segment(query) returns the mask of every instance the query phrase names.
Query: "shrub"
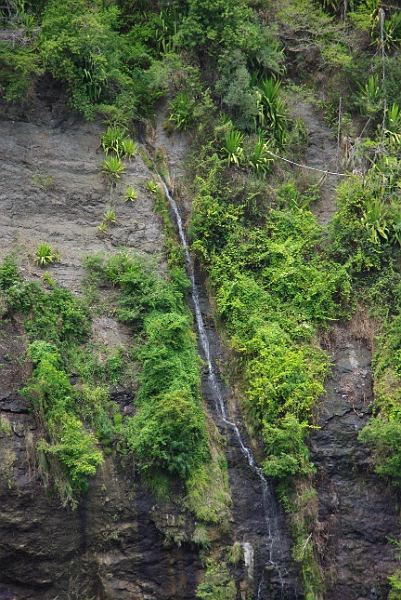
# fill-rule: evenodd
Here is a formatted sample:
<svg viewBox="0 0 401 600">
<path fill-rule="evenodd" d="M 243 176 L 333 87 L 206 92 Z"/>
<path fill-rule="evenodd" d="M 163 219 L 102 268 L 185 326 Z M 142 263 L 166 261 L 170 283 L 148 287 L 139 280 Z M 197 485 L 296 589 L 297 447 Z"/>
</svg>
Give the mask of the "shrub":
<svg viewBox="0 0 401 600">
<path fill-rule="evenodd" d="M 373 445 L 376 464 L 375 471 L 380 475 L 384 477 L 389 477 L 395 485 L 401 486 L 401 454 L 399 451 L 401 444 L 401 422 L 398 417 L 388 421 L 388 418 L 379 416 L 371 419 L 368 425 L 360 431 L 359 438 L 364 442 Z"/>
<path fill-rule="evenodd" d="M 225 563 L 219 563 L 211 559 L 208 559 L 206 565 L 206 572 L 204 582 L 199 585 L 196 592 L 196 598 L 203 600 L 235 600 L 237 593 L 235 582 L 230 573 Z"/>
<path fill-rule="evenodd" d="M 76 416 L 66 413 L 58 415 L 58 420 L 49 420 L 49 428 L 54 441 L 49 443 L 42 439 L 38 445 L 38 449 L 58 458 L 61 464 L 63 469 L 71 479 L 74 491 L 79 492 L 86 491 L 88 487 L 88 477 L 94 475 L 98 466 L 104 462 L 102 452 L 96 448 L 97 441 L 94 435 L 85 431 L 82 424 Z"/>
<path fill-rule="evenodd" d="M 144 472 L 150 471 L 154 474 L 163 470 L 187 479 L 199 465 L 210 460 L 206 423 L 199 396 L 199 369 L 195 338 L 190 327 L 190 322 L 182 290 L 181 277 L 173 276 L 170 283 L 159 277 L 151 267 L 138 257 L 122 252 L 109 258 L 96 257 L 87 262 L 87 266 L 121 289 L 121 296 L 116 311 L 118 318 L 143 334 L 143 342 L 133 353 L 132 357 L 143 367 L 139 377 L 140 387 L 136 399 L 138 411 L 134 417 L 127 419 L 123 428 L 123 436 L 128 449 L 135 453 L 140 467 Z"/>
<path fill-rule="evenodd" d="M 130 420 L 126 431 L 128 447 L 134 451 L 142 469 L 164 469 L 185 479 L 196 467 L 209 459 L 209 454 L 204 414 L 200 406 L 195 406 L 185 387 L 182 391 L 178 389 L 155 398 L 153 402 L 143 404 L 138 414 Z"/>
<path fill-rule="evenodd" d="M 43 14 L 42 29 L 41 55 L 44 65 L 56 79 L 61 80 L 66 87 L 72 103 L 74 107 L 83 112 L 89 117 L 94 116 L 92 107 L 105 97 L 112 81 L 118 84 L 118 77 L 114 68 L 118 61 L 118 53 L 119 41 L 114 28 L 116 24 L 116 13 L 113 7 L 100 12 L 90 6 L 82 0 L 55 0 L 47 5 Z"/>
</svg>

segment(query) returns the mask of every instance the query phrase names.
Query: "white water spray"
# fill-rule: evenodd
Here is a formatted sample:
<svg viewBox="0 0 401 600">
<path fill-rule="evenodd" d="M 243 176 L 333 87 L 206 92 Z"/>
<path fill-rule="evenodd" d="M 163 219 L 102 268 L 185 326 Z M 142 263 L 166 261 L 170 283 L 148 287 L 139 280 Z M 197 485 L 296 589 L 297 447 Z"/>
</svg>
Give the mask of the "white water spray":
<svg viewBox="0 0 401 600">
<path fill-rule="evenodd" d="M 200 306 L 200 299 L 199 292 L 195 279 L 192 261 L 189 253 L 187 240 L 184 229 L 180 212 L 176 203 L 163 179 L 160 177 L 172 210 L 174 214 L 185 259 L 188 269 L 188 274 L 192 288 L 192 296 L 195 312 L 195 317 L 198 329 L 199 341 L 208 365 L 208 381 L 214 397 L 216 411 L 221 420 L 234 431 L 242 452 L 250 467 L 260 480 L 262 491 L 262 502 L 269 540 L 269 564 L 274 568 L 278 575 L 281 587 L 281 598 L 284 599 L 284 588 L 283 573 L 275 561 L 275 551 L 279 550 L 281 555 L 281 543 L 276 502 L 271 485 L 264 476 L 261 468 L 256 465 L 252 451 L 245 444 L 237 425 L 228 419 L 223 394 L 212 363 L 210 347 Z M 264 577 L 262 573 L 255 600 L 262 600 Z"/>
</svg>

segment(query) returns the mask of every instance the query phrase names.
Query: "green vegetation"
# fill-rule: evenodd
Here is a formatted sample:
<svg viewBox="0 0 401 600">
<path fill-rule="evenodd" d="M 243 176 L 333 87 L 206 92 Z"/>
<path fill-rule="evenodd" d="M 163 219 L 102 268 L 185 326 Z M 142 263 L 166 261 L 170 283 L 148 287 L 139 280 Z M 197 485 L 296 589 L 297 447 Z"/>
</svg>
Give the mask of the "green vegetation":
<svg viewBox="0 0 401 600">
<path fill-rule="evenodd" d="M 132 139 L 125 135 L 125 130 L 119 127 L 111 127 L 109 126 L 101 138 L 101 144 L 106 155 L 110 152 L 114 153 L 117 159 L 124 158 L 130 158 L 136 154 L 138 146 Z"/>
<path fill-rule="evenodd" d="M 104 223 L 105 223 L 108 225 L 115 225 L 117 222 L 117 218 L 116 214 L 113 210 L 109 209 L 104 213 L 103 218 Z"/>
<path fill-rule="evenodd" d="M 190 230 L 192 249 L 208 279 L 219 326 L 225 332 L 232 357 L 232 373 L 250 431 L 264 441 L 263 472 L 277 482 L 280 496 L 291 519 L 294 538 L 293 557 L 300 563 L 307 600 L 321 596 L 323 584 L 315 558 L 313 531 L 316 506 L 308 438 L 328 367 L 327 357 L 317 339 L 336 319 L 349 317 L 358 304 L 375 317 L 378 333 L 374 356 L 375 414 L 359 438 L 373 449 L 376 472 L 401 486 L 401 333 L 400 318 L 401 296 L 401 93 L 400 89 L 401 15 L 388 5 L 381 37 L 378 0 L 287 0 L 283 2 L 235 0 L 184 0 L 176 3 L 66 0 L 31 1 L 24 4 L 10 3 L 0 13 L 5 33 L 0 40 L 0 91 L 8 101 L 26 100 L 35 83 L 47 72 L 60 82 L 71 106 L 89 119 L 100 113 L 107 128 L 100 142 L 106 155 L 100 168 L 114 185 L 126 170 L 123 160 L 132 158 L 139 149 L 131 136 L 135 121 L 152 116 L 155 100 L 165 94 L 170 101 L 164 129 L 189 131 L 194 146 L 188 169 L 194 201 Z M 199 392 L 199 366 L 185 298 L 189 285 L 182 268 L 182 252 L 176 242 L 160 186 L 150 180 L 144 188 L 155 195 L 156 207 L 164 219 L 169 272 L 165 278 L 156 276 L 154 266 L 122 251 L 114 257 L 92 257 L 87 263 L 94 281 L 99 278 L 121 290 L 116 315 L 137 336 L 130 360 L 141 366 L 135 416 L 123 420 L 107 396 L 107 387 L 122 378 L 125 359 L 118 353 L 106 357 L 106 368 L 89 342 L 90 308 L 48 281 L 50 292 L 21 278 L 11 258 L 0 267 L 0 285 L 9 310 L 24 314 L 33 372 L 25 390 L 48 433 L 39 446 L 49 464 L 70 487 L 69 497 L 83 488 L 101 460 L 100 445 L 134 453 L 139 467 L 150 482 L 166 481 L 166 474 L 186 479 L 185 505 L 206 520 L 217 523 L 230 504 L 222 450 L 205 418 Z M 319 181 L 273 158 L 303 159 L 307 140 L 306 126 L 291 112 L 294 104 L 314 101 L 347 149 L 350 175 L 337 189 L 338 209 L 328 228 L 322 229 L 308 208 L 319 198 Z M 209 563 L 205 582 L 198 589 L 198 598 L 230 598 L 236 592 L 224 561 Z M 194 535 L 194 542 L 208 548 L 209 537 L 201 523 Z M 102 234 L 117 220 L 111 207 L 98 227 Z M 158 172 L 168 176 L 165 157 L 159 149 L 154 158 Z M 51 262 L 57 257 L 49 246 L 36 259 L 39 265 Z M 80 374 L 80 388 L 69 384 L 68 373 Z M 394 599 L 398 596 L 399 574 L 390 579 Z M 275 30 L 288 31 L 283 49 Z M 149 168 L 154 168 L 144 147 L 140 153 Z M 134 200 L 137 192 L 128 187 L 124 200 Z M 46 188 L 46 178 L 36 175 L 35 182 Z M 210 503 L 206 500 L 209 488 L 215 493 Z"/>
<path fill-rule="evenodd" d="M 121 175 L 125 173 L 126 169 L 125 165 L 122 163 L 121 159 L 117 157 L 112 156 L 104 159 L 102 166 L 102 171 L 111 181 L 115 181 L 121 178 Z"/>
<path fill-rule="evenodd" d="M 190 331 L 190 322 L 186 306 L 183 300 L 182 275 L 178 275 L 170 284 L 156 276 L 153 270 L 142 270 L 140 261 L 123 253 L 104 261 L 99 256 L 87 261 L 87 265 L 100 274 L 108 281 L 121 289 L 122 296 L 115 313 L 121 321 L 131 326 L 135 332 L 143 331 L 144 341 L 133 354 L 134 358 L 142 364 L 142 371 L 139 377 L 141 385 L 136 401 L 138 412 L 132 419 L 127 419 L 124 427 L 127 447 L 134 452 L 142 470 L 166 470 L 186 479 L 196 467 L 209 460 L 209 453 L 205 420 L 199 394 L 199 369 L 194 336 Z"/>
<path fill-rule="evenodd" d="M 59 260 L 60 257 L 59 254 L 54 252 L 50 245 L 44 242 L 41 242 L 36 251 L 34 259 L 36 264 L 39 266 L 45 266 Z"/>
<path fill-rule="evenodd" d="M 157 276 L 154 264 L 148 265 L 141 257 L 120 253 L 114 256 L 88 258 L 87 265 L 90 270 L 90 279 L 95 282 L 101 277 L 121 289 L 121 298 L 116 309 L 116 317 L 130 326 L 137 339 L 129 360 L 124 350 L 97 348 L 90 343 L 90 308 L 86 302 L 53 284 L 50 291 L 45 291 L 40 285 L 24 281 L 20 276 L 15 261 L 9 256 L 0 267 L 0 286 L 8 314 L 19 313 L 24 316 L 24 325 L 29 341 L 27 357 L 33 364 L 33 371 L 22 392 L 30 402 L 43 428 L 44 435 L 36 450 L 43 454 L 49 478 L 64 501 L 75 505 L 77 495 L 87 489 L 88 479 L 103 461 L 101 445 L 106 453 L 116 443 L 121 453 L 133 452 L 138 466 L 150 482 L 166 472 L 187 480 L 188 489 L 187 506 L 205 521 L 219 522 L 227 517 L 227 507 L 230 503 L 224 458 L 209 447 L 209 436 L 199 391 L 199 364 L 190 316 L 183 296 L 189 284 L 179 267 L 173 268 L 170 281 Z M 110 401 L 108 388 L 122 381 L 130 360 L 143 368 L 138 376 L 141 385 L 135 401 L 137 411 L 134 417 L 121 418 L 117 405 Z M 210 505 L 210 477 L 222 482 L 215 499 Z M 69 373 L 79 375 L 79 385 L 72 386 Z"/>
<path fill-rule="evenodd" d="M 201 600 L 233 600 L 237 597 L 237 592 L 234 580 L 231 575 L 225 563 L 220 561 L 218 562 L 208 558 L 207 564 L 207 568 L 204 582 L 199 585 L 195 596 Z"/>
<path fill-rule="evenodd" d="M 125 193 L 125 202 L 130 201 L 134 202 L 137 198 L 137 193 L 133 187 L 128 187 Z"/>
</svg>

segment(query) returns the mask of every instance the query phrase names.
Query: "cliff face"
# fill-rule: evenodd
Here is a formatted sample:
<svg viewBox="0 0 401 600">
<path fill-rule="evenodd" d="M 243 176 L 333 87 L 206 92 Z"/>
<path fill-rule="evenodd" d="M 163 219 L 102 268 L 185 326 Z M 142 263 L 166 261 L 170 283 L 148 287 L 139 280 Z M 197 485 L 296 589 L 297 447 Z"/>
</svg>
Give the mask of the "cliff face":
<svg viewBox="0 0 401 600">
<path fill-rule="evenodd" d="M 0 348 L 0 598 L 6 600 L 71 598 L 75 599 L 193 599 L 205 572 L 201 549 L 192 541 L 196 522 L 179 504 L 181 485 L 177 483 L 173 500 L 159 503 L 150 491 L 143 487 L 130 459 L 109 455 L 74 512 L 43 486 L 44 475 L 35 461 L 33 450 L 39 427 L 24 400 L 18 394 L 30 372 L 20 360 L 26 346 L 19 320 L 2 321 Z M 0 258 L 14 249 L 21 256 L 23 272 L 29 279 L 40 280 L 41 273 L 27 257 L 43 239 L 61 254 L 61 260 L 49 269 L 56 282 L 78 293 L 83 274 L 82 259 L 89 253 L 124 245 L 152 254 L 163 248 L 162 223 L 153 211 L 153 199 L 141 186 L 150 176 L 146 166 L 137 156 L 128 166 L 123 187 L 133 185 L 140 195 L 134 204 L 117 200 L 118 225 L 105 238 L 95 230 L 110 202 L 110 191 L 100 177 L 101 154 L 96 154 L 103 126 L 75 121 L 67 112 L 57 89 L 48 88 L 26 111 L 2 108 L 0 126 L 0 150 L 3 174 L 0 191 Z M 326 343 L 334 364 L 321 417 L 321 429 L 312 436 L 312 449 L 318 473 L 316 482 L 319 496 L 317 546 L 328 589 L 326 600 L 387 598 L 387 577 L 397 566 L 394 549 L 387 537 L 396 538 L 400 532 L 393 491 L 372 473 L 370 454 L 357 440 L 357 433 L 369 416 L 371 396 L 370 353 L 364 342 L 340 327 Z M 282 597 L 281 576 L 286 598 L 302 598 L 290 556 L 290 540 L 283 512 L 277 506 L 277 520 L 283 533 L 279 553 L 281 568 L 271 565 L 269 527 L 264 516 L 260 481 L 250 470 L 232 430 L 219 420 L 206 385 L 205 397 L 220 432 L 227 437 L 227 456 L 233 500 L 231 531 L 209 530 L 212 555 L 217 557 L 220 549 L 239 541 L 245 556 L 232 571 L 237 583 L 238 596 L 244 599 L 250 595 L 273 599 Z M 94 322 L 93 337 L 109 346 L 130 344 L 127 331 L 110 316 L 101 316 Z M 187 147 L 182 140 L 162 137 L 159 117 L 156 144 L 172 145 L 172 177 L 180 177 L 180 158 Z M 216 359 L 225 361 L 205 298 L 201 303 Z M 132 390 L 119 390 L 114 397 L 124 413 L 132 410 Z M 230 415 L 241 421 L 236 405 L 230 406 Z"/>
<path fill-rule="evenodd" d="M 326 391 L 319 422 L 321 429 L 312 435 L 312 445 L 313 459 L 318 473 L 316 481 L 319 501 L 318 516 L 320 531 L 319 538 L 320 556 L 331 599 L 336 600 L 386 598 L 388 593 L 388 575 L 393 574 L 398 565 L 395 545 L 391 543 L 391 539 L 399 540 L 400 528 L 395 489 L 389 486 L 373 472 L 372 460 L 369 451 L 357 438 L 358 432 L 367 422 L 372 410 L 373 393 L 372 389 L 371 352 L 362 334 L 363 320 L 357 325 L 353 324 L 335 328 L 327 342 L 327 349 L 333 362 L 333 369 L 327 382 Z"/>
<path fill-rule="evenodd" d="M 33 450 L 38 433 L 38 425 L 27 404 L 18 394 L 30 372 L 18 361 L 26 348 L 21 323 L 13 321 L 2 323 L 0 342 L 0 408 L 1 412 L 0 451 L 0 599 L 93 598 L 192 598 L 204 570 L 199 557 L 199 548 L 189 541 L 195 526 L 193 519 L 188 521 L 175 503 L 158 504 L 150 491 L 143 488 L 131 462 L 109 456 L 75 511 L 61 506 L 59 499 L 43 486 L 44 473 L 39 474 Z M 44 240 L 60 253 L 61 260 L 51 268 L 51 276 L 58 284 L 78 293 L 83 274 L 82 260 L 87 254 L 123 245 L 151 253 L 162 250 L 162 224 L 153 211 L 154 200 L 140 185 L 149 179 L 149 171 L 138 157 L 129 164 L 123 187 L 131 185 L 140 191 L 137 203 L 124 203 L 120 196 L 116 210 L 120 222 L 107 237 L 98 235 L 96 228 L 110 202 L 109 189 L 100 176 L 101 155 L 96 152 L 104 126 L 100 123 L 88 124 L 71 119 L 57 90 L 48 87 L 42 98 L 38 97 L 28 110 L 11 112 L 3 106 L 0 136 L 3 176 L 1 184 L 1 229 L 0 252 L 2 256 L 14 250 L 21 256 L 23 275 L 32 280 L 41 280 L 41 273 L 27 257 Z M 102 316 L 94 321 L 93 339 L 109 346 L 129 344 L 128 332 L 111 317 Z M 130 390 L 120 391 L 114 399 L 129 412 L 132 403 Z"/>
</svg>

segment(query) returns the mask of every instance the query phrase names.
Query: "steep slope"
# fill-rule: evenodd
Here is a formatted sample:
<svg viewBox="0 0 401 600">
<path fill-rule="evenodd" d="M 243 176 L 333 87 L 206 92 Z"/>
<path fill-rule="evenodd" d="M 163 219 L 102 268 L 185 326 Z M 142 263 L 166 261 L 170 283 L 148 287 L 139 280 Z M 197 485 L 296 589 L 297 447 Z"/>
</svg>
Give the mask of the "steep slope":
<svg viewBox="0 0 401 600">
<path fill-rule="evenodd" d="M 358 433 L 366 424 L 372 411 L 373 388 L 371 364 L 372 358 L 372 325 L 367 317 L 358 313 L 351 323 L 336 325 L 322 346 L 328 351 L 332 367 L 326 383 L 326 391 L 317 421 L 321 429 L 311 434 L 312 459 L 317 469 L 316 484 L 318 492 L 318 512 L 317 535 L 318 559 L 323 569 L 327 587 L 327 599 L 338 600 L 370 598 L 386 598 L 388 593 L 388 578 L 397 568 L 396 550 L 390 539 L 398 539 L 400 532 L 395 490 L 372 472 L 372 458 L 368 449 L 357 439 Z M 296 109 L 308 127 L 308 147 L 305 158 L 308 166 L 325 170 L 337 171 L 341 164 L 333 134 L 308 104 L 299 104 Z M 335 189 L 341 178 L 328 175 L 322 184 L 322 201 L 312 208 L 322 226 L 326 226 L 335 212 Z"/>
</svg>

